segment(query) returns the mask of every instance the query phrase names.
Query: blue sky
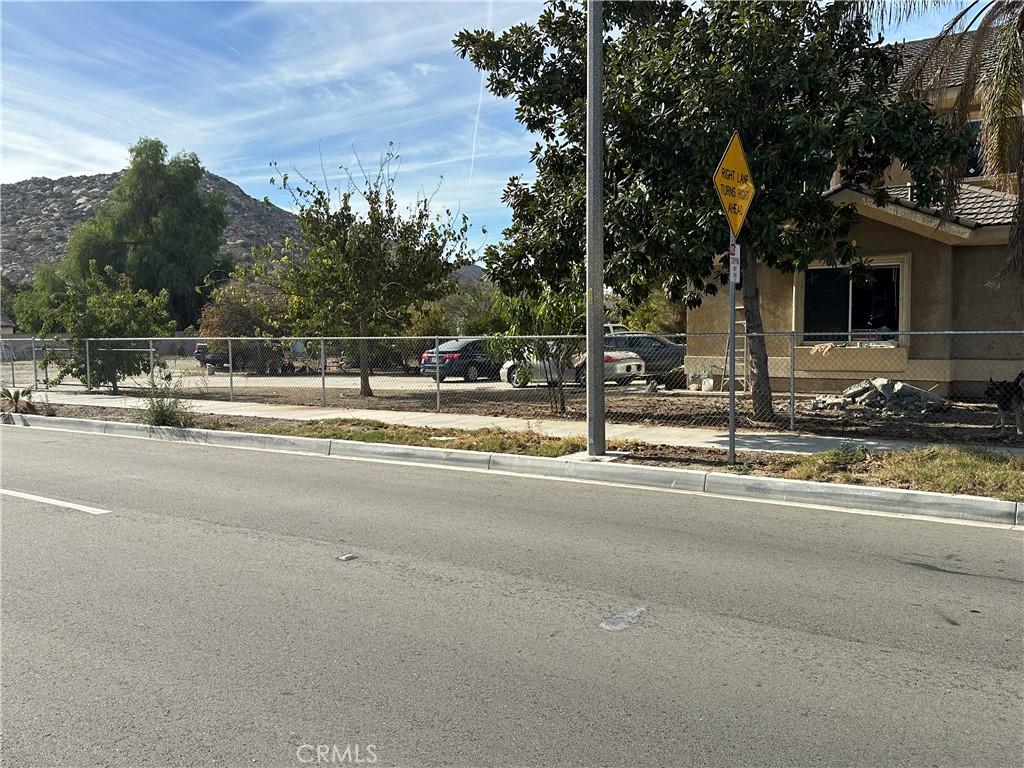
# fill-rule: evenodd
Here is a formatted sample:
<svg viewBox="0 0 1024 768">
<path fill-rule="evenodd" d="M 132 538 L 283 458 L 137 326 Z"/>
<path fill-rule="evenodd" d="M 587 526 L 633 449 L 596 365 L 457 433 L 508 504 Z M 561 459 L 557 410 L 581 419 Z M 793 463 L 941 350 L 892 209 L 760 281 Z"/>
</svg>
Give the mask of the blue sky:
<svg viewBox="0 0 1024 768">
<path fill-rule="evenodd" d="M 461 27 L 503 29 L 519 21 L 537 19 L 539 0 L 513 2 L 162 3 L 3 2 L 2 7 L 2 181 L 110 172 L 126 165 L 127 147 L 142 135 L 159 137 L 174 151 L 195 151 L 209 170 L 232 180 L 256 198 L 267 196 L 288 208 L 289 199 L 269 186 L 271 160 L 320 178 L 320 150 L 333 185 L 341 178 L 338 165 L 353 165 L 353 146 L 365 162 L 372 163 L 392 140 L 403 157 L 398 186 L 406 199 L 441 185 L 434 201 L 469 214 L 476 230 L 485 224 L 491 233 L 475 242 L 494 241 L 509 217 L 499 198 L 507 177 L 514 174 L 529 176 L 528 152 L 533 142 L 515 121 L 513 105 L 480 91 L 480 73 L 454 55 L 450 40 Z M 888 32 L 888 39 L 913 39 L 934 34 L 951 12 L 948 8 Z"/>
</svg>

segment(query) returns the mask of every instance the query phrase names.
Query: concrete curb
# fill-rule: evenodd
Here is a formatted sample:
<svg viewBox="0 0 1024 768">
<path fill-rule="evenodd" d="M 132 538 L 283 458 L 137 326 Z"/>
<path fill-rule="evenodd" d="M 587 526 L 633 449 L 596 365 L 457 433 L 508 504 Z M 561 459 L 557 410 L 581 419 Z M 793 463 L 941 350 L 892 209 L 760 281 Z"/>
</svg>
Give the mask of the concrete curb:
<svg viewBox="0 0 1024 768">
<path fill-rule="evenodd" d="M 757 476 L 720 473 L 707 473 L 704 491 L 725 495 L 757 497 L 906 514 L 980 521 L 1012 525 L 1019 524 L 1024 513 L 1024 504 L 987 497 L 948 494 L 869 486 L 848 485 Z"/>
<path fill-rule="evenodd" d="M 4 423 L 27 427 L 35 427 L 242 448 L 285 451 L 311 455 L 423 462 L 437 465 L 535 475 L 547 477 L 608 482 L 652 488 L 680 490 L 853 509 L 968 520 L 1009 525 L 1024 525 L 1024 501 L 1014 502 L 985 497 L 947 494 L 745 475 L 620 464 L 390 444 L 282 436 L 214 430 L 153 427 L 141 424 L 5 413 Z"/>
</svg>

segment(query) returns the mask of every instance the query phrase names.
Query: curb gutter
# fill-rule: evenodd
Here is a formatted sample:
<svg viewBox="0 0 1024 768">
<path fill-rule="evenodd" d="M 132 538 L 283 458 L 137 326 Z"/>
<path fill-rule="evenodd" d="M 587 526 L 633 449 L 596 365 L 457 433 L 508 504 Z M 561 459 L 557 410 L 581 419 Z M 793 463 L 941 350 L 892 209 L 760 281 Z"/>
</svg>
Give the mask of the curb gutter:
<svg viewBox="0 0 1024 768">
<path fill-rule="evenodd" d="M 323 456 L 426 462 L 437 465 L 527 474 L 558 478 L 611 482 L 650 488 L 670 489 L 846 508 L 977 521 L 1009 525 L 1024 525 L 1024 503 L 982 497 L 733 474 L 619 464 L 426 447 L 185 428 L 153 427 L 142 424 L 6 413 L 4 423 L 25 427 L 35 427 L 231 447 L 284 451 Z"/>
</svg>

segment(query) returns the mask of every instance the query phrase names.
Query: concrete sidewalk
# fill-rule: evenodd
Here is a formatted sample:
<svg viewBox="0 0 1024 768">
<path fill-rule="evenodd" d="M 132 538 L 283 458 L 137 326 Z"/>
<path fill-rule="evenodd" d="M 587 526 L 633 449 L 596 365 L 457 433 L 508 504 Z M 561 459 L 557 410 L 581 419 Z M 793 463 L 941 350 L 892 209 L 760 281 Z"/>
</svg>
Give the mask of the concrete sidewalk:
<svg viewBox="0 0 1024 768">
<path fill-rule="evenodd" d="M 313 407 L 197 399 L 183 399 L 196 413 L 225 416 L 310 420 L 341 418 L 371 420 L 393 424 L 424 427 L 465 429 L 498 428 L 511 431 L 530 430 L 555 437 L 586 436 L 586 423 L 581 421 L 500 417 L 465 414 Z M 866 438 L 847 438 L 794 433 L 739 430 L 736 435 L 737 450 L 804 454 L 817 453 L 847 445 L 860 446 L 873 450 L 911 450 L 927 443 L 913 441 Z M 725 431 L 697 428 L 607 423 L 606 432 L 608 441 L 633 440 L 656 444 L 699 448 L 728 449 L 728 435 Z M 144 408 L 147 402 L 142 398 L 110 395 L 51 392 L 47 396 L 49 403 L 112 408 Z"/>
</svg>

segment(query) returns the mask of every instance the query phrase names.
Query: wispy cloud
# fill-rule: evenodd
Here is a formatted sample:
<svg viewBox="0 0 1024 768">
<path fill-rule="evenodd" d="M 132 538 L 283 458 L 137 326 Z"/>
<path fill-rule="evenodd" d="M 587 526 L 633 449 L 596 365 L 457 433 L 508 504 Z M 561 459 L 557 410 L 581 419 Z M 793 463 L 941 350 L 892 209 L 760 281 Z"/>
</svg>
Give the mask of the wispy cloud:
<svg viewBox="0 0 1024 768">
<path fill-rule="evenodd" d="M 538 16 L 541 1 L 422 2 L 218 3 L 4 3 L 2 18 L 2 117 L 0 177 L 6 182 L 38 175 L 54 176 L 114 171 L 127 163 L 127 147 L 141 136 L 161 137 L 173 151 L 194 150 L 210 170 L 232 179 L 252 195 L 288 205 L 290 199 L 268 184 L 271 160 L 319 177 L 321 151 L 331 179 L 342 179 L 341 165 L 353 165 L 353 150 L 372 161 L 394 141 L 402 156 L 399 190 L 408 198 L 441 185 L 434 202 L 469 214 L 472 220 L 496 233 L 509 217 L 499 198 L 508 175 L 530 175 L 528 153 L 533 141 L 514 120 L 514 104 L 493 97 L 472 65 L 455 57 L 450 40 L 462 27 L 502 29 Z M 926 36 L 942 26 L 938 16 L 891 31 L 890 38 Z"/>
<path fill-rule="evenodd" d="M 195 151 L 210 170 L 232 179 L 252 195 L 287 204 L 287 198 L 268 185 L 271 160 L 319 176 L 319 146 L 331 174 L 340 179 L 338 166 L 351 164 L 353 147 L 365 158 L 374 158 L 393 141 L 404 158 L 398 186 L 411 198 L 420 189 L 433 190 L 443 176 L 436 202 L 468 213 L 476 223 L 499 229 L 508 218 L 499 198 L 507 176 L 527 172 L 530 140 L 514 120 L 513 105 L 496 99 L 480 87 L 479 73 L 452 53 L 451 39 L 461 27 L 505 26 L 538 16 L 539 1 L 522 2 L 268 3 L 176 3 L 3 4 L 2 179 L 109 172 L 125 165 L 128 146 L 141 136 L 159 136 L 173 150 Z"/>
</svg>

